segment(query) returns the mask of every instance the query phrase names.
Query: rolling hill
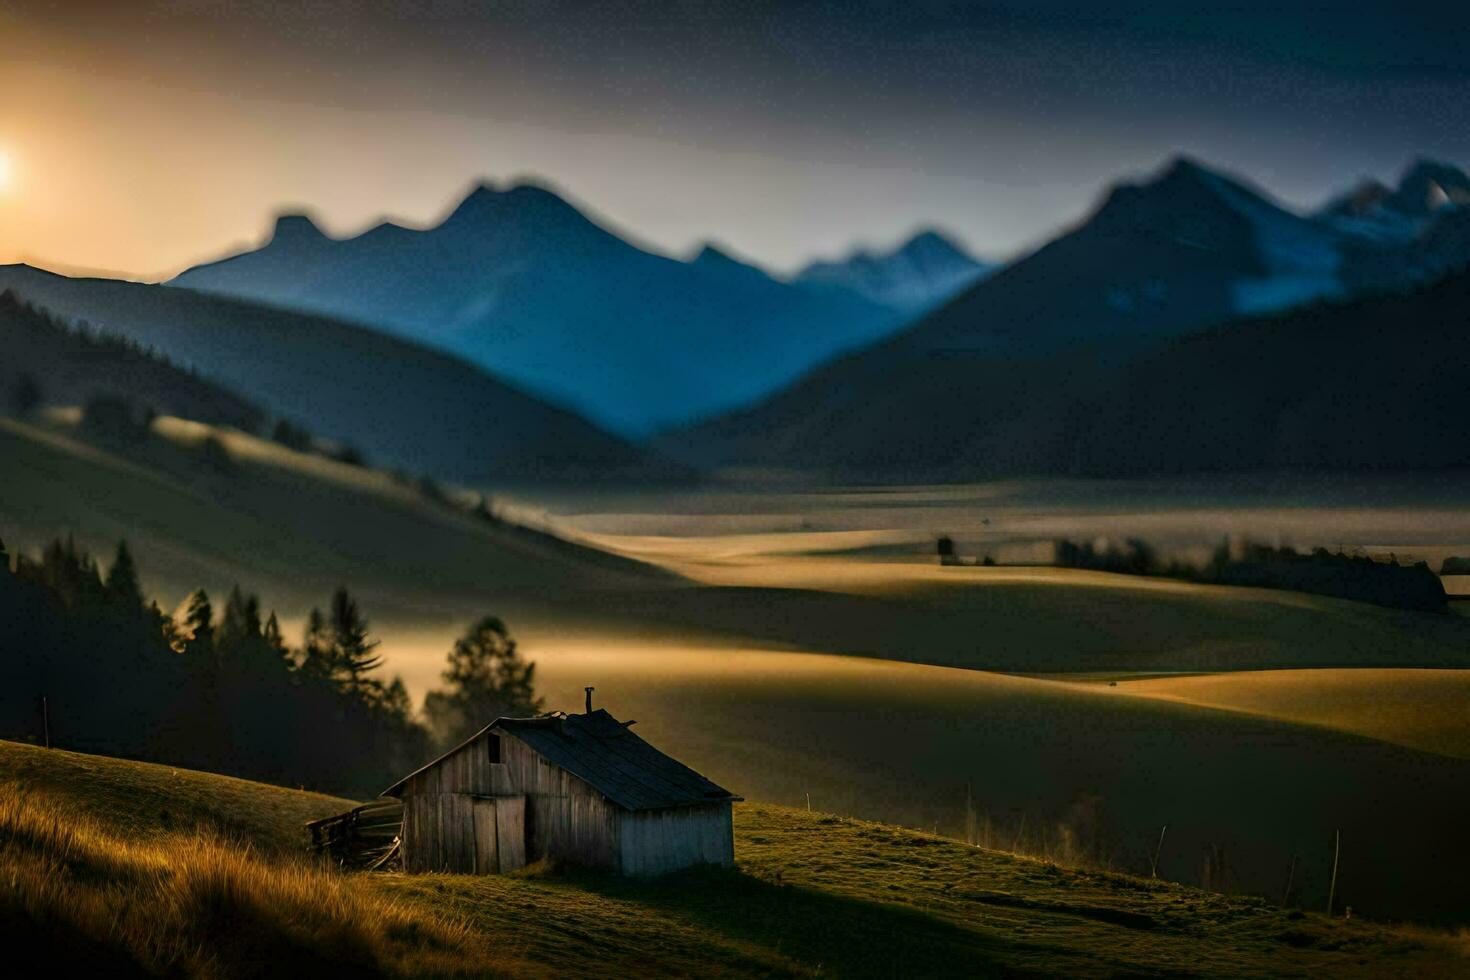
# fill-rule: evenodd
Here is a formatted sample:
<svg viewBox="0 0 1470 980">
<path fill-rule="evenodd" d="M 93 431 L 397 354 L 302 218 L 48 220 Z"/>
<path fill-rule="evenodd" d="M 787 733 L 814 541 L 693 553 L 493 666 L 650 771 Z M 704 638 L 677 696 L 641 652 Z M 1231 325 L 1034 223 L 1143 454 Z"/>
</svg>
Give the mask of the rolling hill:
<svg viewBox="0 0 1470 980">
<path fill-rule="evenodd" d="M 123 338 L 74 329 L 41 309 L 33 308 L 8 291 L 0 294 L 0 344 L 6 355 L 0 366 L 0 392 L 5 408 L 25 415 L 45 405 L 83 405 L 97 398 L 110 398 L 150 411 L 182 416 L 206 423 L 256 431 L 263 426 L 268 415 L 253 403 L 224 387 L 179 368 L 160 355 Z"/>
<path fill-rule="evenodd" d="M 127 539 L 146 572 L 145 588 L 169 608 L 198 586 L 223 594 L 235 583 L 263 594 L 264 602 L 292 618 L 346 583 L 378 617 L 451 622 L 510 606 L 527 596 L 548 596 L 575 606 L 587 594 L 604 590 L 633 591 L 677 581 L 675 575 L 507 521 L 482 516 L 421 489 L 416 482 L 290 449 L 237 431 L 217 429 L 165 416 L 155 420 L 146 434 L 121 440 L 103 439 L 66 421 L 0 419 L 0 455 L 8 477 L 0 483 L 0 534 L 15 552 L 39 548 L 50 538 L 71 535 L 92 553 L 109 554 L 119 539 Z M 224 450 L 227 466 L 212 464 L 199 450 L 211 435 Z"/>
<path fill-rule="evenodd" d="M 86 320 L 96 328 L 166 354 L 174 363 L 240 392 L 270 411 L 320 435 L 358 446 L 375 462 L 462 481 L 681 478 L 687 471 L 600 429 L 572 413 L 543 402 L 459 358 L 348 323 L 175 288 L 102 279 L 72 279 L 24 266 L 0 266 L 0 287 L 69 321 Z"/>
<path fill-rule="evenodd" d="M 1462 669 L 1366 669 L 1249 670 L 1214 674 L 1182 674 L 1115 678 L 1118 693 L 1224 709 L 1353 732 L 1412 748 L 1470 759 L 1470 726 L 1465 725 L 1463 707 L 1470 702 L 1470 671 Z"/>
<path fill-rule="evenodd" d="M 1119 671 L 1335 666 L 1453 667 L 1465 663 L 1466 621 L 1321 598 L 1070 570 L 983 568 L 795 558 L 774 564 L 669 562 L 697 580 L 456 508 L 386 474 L 296 452 L 246 435 L 164 417 L 144 441 L 112 446 L 59 420 L 0 421 L 0 457 L 13 467 L 0 484 L 0 533 L 17 554 L 68 532 L 96 553 L 127 537 L 144 576 L 144 589 L 167 607 L 201 584 L 220 596 L 236 581 L 283 615 L 288 635 L 296 636 L 305 610 L 345 583 L 370 617 L 390 672 L 403 672 L 415 694 L 435 685 L 450 643 L 474 617 L 502 615 L 537 665 L 537 685 L 554 707 L 575 705 L 587 684 L 657 731 L 670 750 L 706 771 L 723 771 L 753 799 L 793 803 L 810 791 L 816 807 L 959 833 L 966 780 L 1010 841 L 1029 827 L 1035 847 L 1074 823 L 1073 806 L 1092 799 L 1091 838 L 1136 871 L 1141 829 L 1168 820 L 1172 844 L 1161 865 L 1169 876 L 1194 882 L 1202 846 L 1227 846 L 1239 886 L 1269 892 L 1292 853 L 1314 854 L 1314 877 L 1300 891 L 1317 903 L 1323 829 L 1341 825 L 1355 855 L 1340 892 L 1363 913 L 1447 920 L 1461 859 L 1451 848 L 1465 789 L 1464 763 L 1337 732 L 1099 692 L 986 670 Z M 212 434 L 228 454 L 228 469 L 202 465 L 198 448 Z M 1365 801 L 1365 778 L 1382 792 Z M 55 697 L 52 710 L 79 710 Z"/>
<path fill-rule="evenodd" d="M 736 870 L 638 882 L 553 869 L 520 876 L 345 874 L 307 863 L 291 853 L 303 820 L 345 805 L 343 801 L 200 773 L 0 742 L 0 779 L 32 788 L 0 808 L 0 868 L 8 881 L 0 922 L 16 956 L 46 956 L 55 967 L 134 975 L 174 972 L 229 977 L 258 975 L 264 956 L 275 971 L 360 975 L 523 976 L 593 972 L 656 975 L 858 976 L 907 974 L 1118 976 L 1189 973 L 1204 976 L 1451 974 L 1464 964 L 1464 943 L 1444 934 L 1278 909 L 1260 899 L 1213 894 L 1166 882 L 1077 870 L 904 829 L 771 806 L 743 804 L 736 810 Z"/>
<path fill-rule="evenodd" d="M 574 644 L 619 648 L 658 641 L 812 650 L 971 669 L 1031 672 L 1190 671 L 1326 667 L 1458 667 L 1466 665 L 1470 624 L 1460 617 L 1416 614 L 1300 593 L 1198 584 L 1072 569 L 940 567 L 920 558 L 894 562 L 800 554 L 723 561 L 724 541 L 547 534 L 445 504 L 387 473 L 342 464 L 241 434 L 161 417 L 146 441 L 112 445 L 66 423 L 0 421 L 0 454 L 12 475 L 0 484 L 0 534 L 15 553 L 35 551 L 57 536 L 74 535 L 81 546 L 104 556 L 126 537 L 143 570 L 145 589 L 169 608 L 197 586 L 222 594 L 237 582 L 294 623 L 343 583 L 362 600 L 393 660 L 416 694 L 435 686 L 449 645 L 471 618 L 494 612 L 510 622 L 533 656 Z M 232 468 L 222 472 L 204 461 L 198 447 L 212 433 L 225 449 Z"/>
<path fill-rule="evenodd" d="M 170 284 L 368 323 L 463 357 L 625 435 L 638 436 L 743 404 L 779 387 L 833 354 L 873 340 L 901 326 L 904 314 L 833 283 L 783 282 L 710 246 L 686 262 L 647 252 L 600 226 L 548 188 L 526 184 L 500 188 L 480 183 L 436 226 L 419 231 L 388 222 L 346 240 L 329 239 L 306 215 L 283 215 L 264 247 L 187 270 Z"/>
</svg>

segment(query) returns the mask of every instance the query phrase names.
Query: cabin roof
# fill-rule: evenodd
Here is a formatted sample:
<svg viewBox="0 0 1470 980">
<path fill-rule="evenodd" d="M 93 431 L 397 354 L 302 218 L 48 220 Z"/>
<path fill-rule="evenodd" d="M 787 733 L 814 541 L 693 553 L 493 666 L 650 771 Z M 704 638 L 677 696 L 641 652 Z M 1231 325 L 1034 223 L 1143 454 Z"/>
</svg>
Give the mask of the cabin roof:
<svg viewBox="0 0 1470 980">
<path fill-rule="evenodd" d="M 493 729 L 504 730 L 521 740 L 546 759 L 577 776 L 617 804 L 629 810 L 649 810 L 741 799 L 648 743 L 603 709 L 584 714 L 568 715 L 557 714 L 525 719 L 500 718 L 442 756 L 409 774 L 383 792 L 384 796 L 399 796 L 409 780 L 466 747 Z"/>
</svg>

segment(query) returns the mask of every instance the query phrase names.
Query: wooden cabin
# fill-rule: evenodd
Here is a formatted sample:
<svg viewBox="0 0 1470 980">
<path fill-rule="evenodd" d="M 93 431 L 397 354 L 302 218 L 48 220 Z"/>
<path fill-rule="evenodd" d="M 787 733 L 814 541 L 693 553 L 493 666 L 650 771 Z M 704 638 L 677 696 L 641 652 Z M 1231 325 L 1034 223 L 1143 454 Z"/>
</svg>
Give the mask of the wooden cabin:
<svg viewBox="0 0 1470 980">
<path fill-rule="evenodd" d="M 499 719 L 458 746 L 393 785 L 381 795 L 403 801 L 399 854 L 404 870 L 489 874 L 509 872 L 541 857 L 628 875 L 655 875 L 699 864 L 733 865 L 732 793 L 654 748 L 603 709 L 576 715 L 558 714 L 526 719 Z"/>
</svg>

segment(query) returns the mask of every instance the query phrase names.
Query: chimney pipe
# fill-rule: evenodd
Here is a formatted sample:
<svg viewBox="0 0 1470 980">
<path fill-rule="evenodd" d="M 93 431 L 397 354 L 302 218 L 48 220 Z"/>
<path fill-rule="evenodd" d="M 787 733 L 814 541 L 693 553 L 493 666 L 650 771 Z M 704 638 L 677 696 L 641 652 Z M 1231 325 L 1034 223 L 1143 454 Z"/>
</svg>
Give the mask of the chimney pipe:
<svg viewBox="0 0 1470 980">
<path fill-rule="evenodd" d="M 596 687 L 589 686 L 584 688 L 585 692 L 585 713 L 589 714 L 592 713 L 592 694 Z"/>
</svg>

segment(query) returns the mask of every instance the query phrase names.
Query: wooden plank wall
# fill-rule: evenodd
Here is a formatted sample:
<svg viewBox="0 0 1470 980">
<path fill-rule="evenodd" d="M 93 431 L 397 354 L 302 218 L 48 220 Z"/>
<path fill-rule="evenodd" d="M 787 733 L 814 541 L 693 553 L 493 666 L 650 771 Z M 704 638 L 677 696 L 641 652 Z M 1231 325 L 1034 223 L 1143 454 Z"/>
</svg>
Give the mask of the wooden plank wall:
<svg viewBox="0 0 1470 980">
<path fill-rule="evenodd" d="M 504 873 L 519 869 L 527 863 L 526 843 L 526 797 L 500 797 L 495 799 L 496 811 L 496 842 L 499 872 Z"/>
<path fill-rule="evenodd" d="M 490 733 L 479 738 L 412 778 L 405 788 L 405 794 L 466 793 L 489 796 L 515 792 L 508 782 L 506 766 L 491 763 L 485 739 L 496 733 Z M 513 741 L 506 737 L 505 742 Z"/>
<path fill-rule="evenodd" d="M 499 872 L 497 819 L 496 801 L 492 799 L 475 798 L 473 802 L 474 836 L 476 843 L 476 857 L 475 874 L 493 874 Z"/>
<path fill-rule="evenodd" d="M 710 864 L 730 868 L 734 862 L 732 804 L 726 801 L 719 803 L 651 811 L 623 812 L 619 816 L 620 870 L 625 874 L 643 876 L 656 875 L 700 864 Z"/>
<path fill-rule="evenodd" d="M 405 870 L 413 872 L 446 871 L 473 873 L 475 869 L 475 857 L 473 815 L 473 796 L 453 793 L 405 793 L 403 837 L 400 847 Z"/>
<path fill-rule="evenodd" d="M 616 870 L 616 806 L 580 778 L 549 762 L 514 736 L 505 735 L 501 751 L 509 783 L 527 797 L 527 820 L 530 826 L 530 840 L 526 858 L 529 862 L 549 856 L 557 860 L 586 867 Z"/>
<path fill-rule="evenodd" d="M 617 807 L 579 778 L 546 761 L 523 742 L 506 732 L 490 732 L 411 779 L 404 789 L 405 817 L 402 851 L 406 871 L 454 870 L 472 874 L 476 869 L 473 797 L 526 797 L 525 823 L 530 830 L 524 860 L 533 861 L 545 856 L 593 868 L 618 870 Z M 501 738 L 500 763 L 492 763 L 485 738 Z"/>
</svg>

